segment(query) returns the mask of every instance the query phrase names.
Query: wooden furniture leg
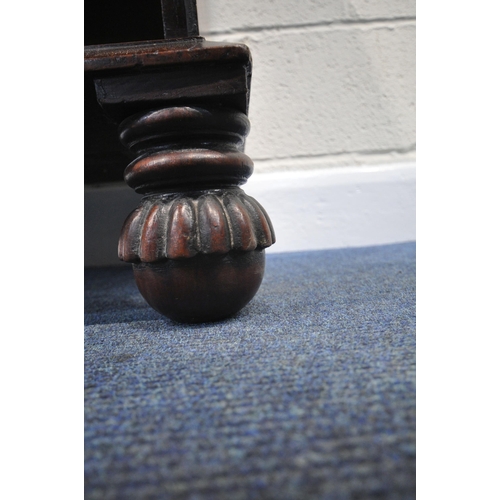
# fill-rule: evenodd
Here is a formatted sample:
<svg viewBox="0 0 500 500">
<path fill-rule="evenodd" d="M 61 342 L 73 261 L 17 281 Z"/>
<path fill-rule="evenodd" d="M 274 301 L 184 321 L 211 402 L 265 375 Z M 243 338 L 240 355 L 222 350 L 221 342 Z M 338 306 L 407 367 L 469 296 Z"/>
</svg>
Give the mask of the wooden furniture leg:
<svg viewBox="0 0 500 500">
<path fill-rule="evenodd" d="M 118 250 L 120 259 L 132 263 L 136 282 L 141 293 L 152 307 L 169 318 L 183 322 L 214 321 L 233 315 L 248 303 L 258 290 L 264 274 L 265 249 L 276 241 L 271 222 L 262 206 L 240 188 L 253 172 L 253 162 L 244 153 L 245 138 L 249 131 L 248 110 L 251 73 L 251 57 L 247 46 L 236 44 L 211 43 L 198 36 L 195 0 L 163 0 L 165 40 L 85 47 L 85 72 L 94 84 L 95 98 L 106 115 L 119 125 L 119 137 L 135 157 L 125 170 L 125 179 L 129 186 L 144 195 L 139 207 L 130 214 L 123 227 Z"/>
</svg>

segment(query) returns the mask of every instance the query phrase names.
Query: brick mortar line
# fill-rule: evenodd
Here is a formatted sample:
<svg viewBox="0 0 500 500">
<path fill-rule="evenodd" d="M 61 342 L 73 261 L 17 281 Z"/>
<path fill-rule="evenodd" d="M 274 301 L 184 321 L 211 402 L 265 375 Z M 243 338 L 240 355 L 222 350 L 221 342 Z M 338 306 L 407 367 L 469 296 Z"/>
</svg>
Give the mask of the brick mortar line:
<svg viewBox="0 0 500 500">
<path fill-rule="evenodd" d="M 254 156 L 253 157 L 254 162 L 264 163 L 293 161 L 308 160 L 321 160 L 338 159 L 344 157 L 346 158 L 354 156 L 367 157 L 375 157 L 385 155 L 407 155 L 416 153 L 416 145 L 412 144 L 411 146 L 400 148 L 381 150 L 367 150 L 351 151 L 335 153 L 297 155 L 284 157 L 278 157 L 258 158 Z"/>
<path fill-rule="evenodd" d="M 319 29 L 332 27 L 337 29 L 364 28 L 370 29 L 391 28 L 391 24 L 396 26 L 407 25 L 414 25 L 416 21 L 416 17 L 400 17 L 398 18 L 381 18 L 366 20 L 347 20 L 323 21 L 315 23 L 310 23 L 287 25 L 280 26 L 276 25 L 253 27 L 237 28 L 225 30 L 210 30 L 202 35 L 207 37 L 214 36 L 240 36 L 256 34 L 268 32 L 274 33 L 279 32 L 315 31 Z"/>
</svg>

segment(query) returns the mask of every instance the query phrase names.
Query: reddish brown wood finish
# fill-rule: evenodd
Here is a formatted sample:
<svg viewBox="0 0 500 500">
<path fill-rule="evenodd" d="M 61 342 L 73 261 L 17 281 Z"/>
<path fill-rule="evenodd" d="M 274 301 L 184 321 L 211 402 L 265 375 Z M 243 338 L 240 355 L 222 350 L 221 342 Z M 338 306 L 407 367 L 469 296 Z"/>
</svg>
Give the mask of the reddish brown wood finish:
<svg viewBox="0 0 500 500">
<path fill-rule="evenodd" d="M 234 187 L 230 189 L 222 189 L 193 191 L 185 193 L 157 194 L 145 197 L 139 207 L 129 215 L 123 227 L 119 245 L 119 258 L 130 263 L 145 262 L 151 263 L 169 259 L 181 259 L 203 254 L 253 251 L 271 246 L 275 240 L 271 222 L 263 207 L 253 198 L 245 194 L 243 190 Z"/>
<path fill-rule="evenodd" d="M 134 275 L 141 294 L 155 310 L 176 321 L 193 323 L 219 320 L 235 314 L 251 300 L 260 286 L 264 274 L 265 262 L 264 250 L 256 250 L 248 252 L 232 252 L 220 254 L 197 255 L 188 259 L 169 259 L 165 261 L 151 264 L 146 263 L 134 264 Z"/>
<path fill-rule="evenodd" d="M 105 71 L 109 73 L 115 70 L 149 68 L 156 66 L 164 67 L 171 67 L 180 64 L 191 64 L 211 62 L 218 64 L 241 62 L 245 64 L 251 63 L 251 56 L 247 46 L 240 44 L 229 44 L 221 42 L 210 42 L 201 37 L 195 39 L 172 41 L 162 40 L 146 41 L 89 46 L 85 47 L 85 58 L 84 71 L 89 72 Z"/>
<path fill-rule="evenodd" d="M 248 112 L 251 71 L 251 55 L 245 46 L 205 42 L 197 33 L 197 22 L 192 12 L 193 0 L 166 0 L 162 2 L 166 34 L 171 37 L 184 36 L 190 40 L 141 42 L 89 47 L 85 48 L 85 67 L 87 79 L 93 82 L 95 93 L 86 96 L 91 105 L 96 101 L 107 118 L 118 124 L 120 141 L 136 157 L 125 170 L 125 181 L 138 192 L 145 195 L 140 206 L 125 220 L 118 248 L 119 258 L 133 264 L 136 281 L 141 293 L 152 307 L 174 320 L 188 322 L 211 321 L 233 315 L 250 301 L 259 288 L 264 272 L 264 249 L 274 243 L 275 237 L 269 217 L 257 201 L 245 194 L 240 187 L 253 172 L 253 162 L 244 152 L 245 138 L 249 131 Z M 120 150 L 108 141 L 95 141 L 92 158 Z"/>
</svg>

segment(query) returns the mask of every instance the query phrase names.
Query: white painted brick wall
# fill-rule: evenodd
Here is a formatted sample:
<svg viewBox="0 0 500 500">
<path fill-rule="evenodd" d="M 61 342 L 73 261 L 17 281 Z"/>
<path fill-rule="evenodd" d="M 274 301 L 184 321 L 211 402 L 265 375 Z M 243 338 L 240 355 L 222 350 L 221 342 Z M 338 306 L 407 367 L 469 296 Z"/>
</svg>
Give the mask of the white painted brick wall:
<svg viewBox="0 0 500 500">
<path fill-rule="evenodd" d="M 200 22 L 200 27 L 204 34 L 225 33 L 255 29 L 331 23 L 332 22 L 345 22 L 357 20 L 389 20 L 405 18 L 414 19 L 416 15 L 415 0 L 197 0 Z"/>
<path fill-rule="evenodd" d="M 254 61 L 250 107 L 251 132 L 247 141 L 246 153 L 254 160 L 257 172 L 407 161 L 415 159 L 415 0 L 198 0 L 201 33 L 206 39 L 243 43 L 250 47 Z"/>
</svg>

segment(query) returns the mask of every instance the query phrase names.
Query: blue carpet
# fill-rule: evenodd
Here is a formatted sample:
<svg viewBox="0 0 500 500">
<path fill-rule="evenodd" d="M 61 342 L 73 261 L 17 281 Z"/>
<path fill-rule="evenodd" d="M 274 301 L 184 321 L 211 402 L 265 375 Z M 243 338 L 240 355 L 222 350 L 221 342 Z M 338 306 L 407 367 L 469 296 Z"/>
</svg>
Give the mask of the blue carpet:
<svg viewBox="0 0 500 500">
<path fill-rule="evenodd" d="M 415 242 L 388 246 L 268 255 L 265 279 L 255 299 L 234 318 L 214 324 L 178 325 L 150 309 L 136 290 L 130 267 L 86 270 L 85 309 L 86 356 L 85 375 L 85 499 L 217 499 L 415 499 Z"/>
</svg>

